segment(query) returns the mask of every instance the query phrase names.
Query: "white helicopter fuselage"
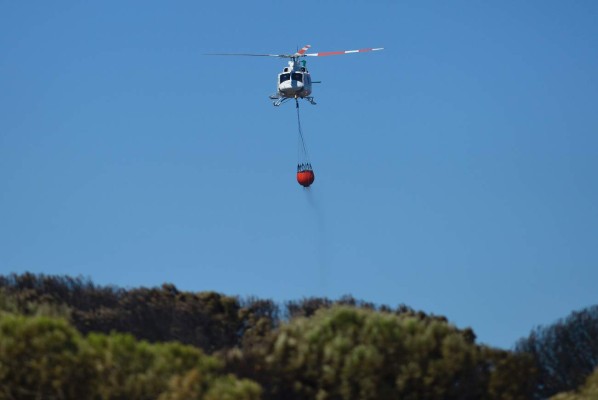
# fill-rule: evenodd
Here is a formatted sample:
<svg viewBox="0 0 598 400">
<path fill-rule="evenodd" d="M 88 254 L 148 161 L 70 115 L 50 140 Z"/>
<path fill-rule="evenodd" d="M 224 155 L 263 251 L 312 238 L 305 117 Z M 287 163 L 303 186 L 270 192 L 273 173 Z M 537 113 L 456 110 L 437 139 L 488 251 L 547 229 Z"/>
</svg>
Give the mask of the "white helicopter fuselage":
<svg viewBox="0 0 598 400">
<path fill-rule="evenodd" d="M 312 92 L 312 83 L 310 74 L 305 67 L 305 64 L 302 65 L 298 62 L 290 61 L 289 66 L 284 68 L 282 73 L 278 74 L 277 79 L 277 91 L 278 95 L 284 98 L 302 98 L 309 97 Z"/>
</svg>

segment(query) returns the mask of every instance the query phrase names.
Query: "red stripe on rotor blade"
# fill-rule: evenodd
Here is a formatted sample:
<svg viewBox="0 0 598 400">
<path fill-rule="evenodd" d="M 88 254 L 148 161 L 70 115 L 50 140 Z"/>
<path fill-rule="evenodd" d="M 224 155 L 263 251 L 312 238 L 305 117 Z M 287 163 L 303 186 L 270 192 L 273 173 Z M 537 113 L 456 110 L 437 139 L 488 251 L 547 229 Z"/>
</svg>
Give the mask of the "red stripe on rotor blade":
<svg viewBox="0 0 598 400">
<path fill-rule="evenodd" d="M 302 55 L 311 47 L 310 45 L 306 45 L 306 46 L 302 48 L 302 49 L 297 52 L 297 54 Z"/>
<path fill-rule="evenodd" d="M 343 51 L 334 51 L 332 52 L 320 52 L 316 54 L 319 56 L 323 56 L 338 55 L 345 54 L 345 52 Z"/>
</svg>

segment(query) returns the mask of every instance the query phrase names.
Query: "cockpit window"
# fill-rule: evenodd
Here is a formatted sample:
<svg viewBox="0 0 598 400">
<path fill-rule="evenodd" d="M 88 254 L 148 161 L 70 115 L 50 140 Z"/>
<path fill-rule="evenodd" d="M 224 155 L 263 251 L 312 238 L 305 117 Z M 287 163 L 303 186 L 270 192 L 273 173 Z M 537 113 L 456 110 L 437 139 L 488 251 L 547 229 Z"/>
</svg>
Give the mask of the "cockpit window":
<svg viewBox="0 0 598 400">
<path fill-rule="evenodd" d="M 303 82 L 303 75 L 299 73 L 292 73 L 292 80 L 300 82 Z"/>
<path fill-rule="evenodd" d="M 280 83 L 284 82 L 290 79 L 290 74 L 288 73 L 284 74 L 281 74 L 280 77 Z"/>
</svg>

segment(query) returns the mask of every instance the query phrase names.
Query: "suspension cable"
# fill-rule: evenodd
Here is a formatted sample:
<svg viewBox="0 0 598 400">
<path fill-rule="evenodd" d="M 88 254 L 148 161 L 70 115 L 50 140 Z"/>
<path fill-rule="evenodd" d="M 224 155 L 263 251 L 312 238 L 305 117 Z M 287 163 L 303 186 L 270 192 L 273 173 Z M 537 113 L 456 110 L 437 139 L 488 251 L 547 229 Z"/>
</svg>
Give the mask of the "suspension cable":
<svg viewBox="0 0 598 400">
<path fill-rule="evenodd" d="M 304 137 L 302 131 L 300 119 L 299 107 L 299 103 L 297 98 L 295 98 L 296 104 L 297 116 L 298 124 L 298 128 L 301 145 L 304 154 L 307 162 L 309 162 L 309 157 L 305 143 Z"/>
</svg>

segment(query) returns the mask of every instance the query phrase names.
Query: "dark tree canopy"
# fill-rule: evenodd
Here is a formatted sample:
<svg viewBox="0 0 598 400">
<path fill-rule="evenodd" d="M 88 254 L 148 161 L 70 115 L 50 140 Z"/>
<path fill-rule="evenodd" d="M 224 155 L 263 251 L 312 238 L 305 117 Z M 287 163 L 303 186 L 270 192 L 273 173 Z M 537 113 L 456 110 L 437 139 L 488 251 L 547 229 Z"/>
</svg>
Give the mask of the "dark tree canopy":
<svg viewBox="0 0 598 400">
<path fill-rule="evenodd" d="M 63 276 L 36 275 L 27 273 L 20 275 L 14 274 L 0 278 L 0 289 L 13 298 L 20 312 L 27 313 L 32 304 L 43 303 L 68 306 L 70 313 L 70 320 L 81 333 L 96 332 L 108 333 L 112 331 L 127 332 L 138 338 L 154 342 L 174 340 L 199 347 L 209 353 L 239 344 L 246 330 L 251 328 L 248 320 L 260 319 L 252 313 L 262 313 L 262 318 L 271 316 L 261 308 L 248 302 L 249 307 L 243 310 L 238 298 L 211 292 L 179 292 L 174 285 L 166 284 L 159 288 L 136 288 L 128 290 L 112 287 L 97 286 L 88 280 Z M 276 325 L 274 321 L 270 325 Z"/>
<path fill-rule="evenodd" d="M 573 313 L 567 317 L 549 326 L 535 328 L 528 337 L 519 341 L 516 345 L 516 352 L 530 354 L 535 361 L 539 372 L 536 391 L 536 398 L 546 398 L 558 393 L 572 390 L 583 384 L 586 379 L 598 366 L 598 306 L 594 306 Z"/>
<path fill-rule="evenodd" d="M 591 375 L 598 365 L 598 306 L 579 311 L 548 327 L 540 327 L 517 343 L 515 351 L 500 350 L 477 344 L 472 328 L 457 329 L 445 317 L 427 314 L 404 305 L 393 308 L 356 299 L 348 295 L 335 300 L 322 297 L 308 297 L 279 304 L 271 300 L 252 297 L 242 298 L 209 291 L 201 292 L 179 291 L 172 283 L 152 288 L 123 288 L 95 285 L 90 279 L 24 273 L 0 277 L 0 398 L 85 398 L 87 390 L 97 390 L 94 398 L 111 399 L 257 399 L 358 400 L 371 398 L 434 399 L 544 399 L 560 393 L 558 399 L 592 398 L 596 388 L 596 373 Z M 86 382 L 89 389 L 71 382 Z"/>
<path fill-rule="evenodd" d="M 274 301 L 250 297 L 242 299 L 213 292 L 193 292 L 179 291 L 173 284 L 164 284 L 160 287 L 123 289 L 112 286 L 95 285 L 91 280 L 79 277 L 26 274 L 0 275 L 0 289 L 10 295 L 20 312 L 27 313 L 33 305 L 44 304 L 67 307 L 72 323 L 81 333 L 98 332 L 108 333 L 114 331 L 131 333 L 137 338 L 154 342 L 174 340 L 199 347 L 210 353 L 250 344 L 263 337 L 278 326 L 282 320 L 312 316 L 317 310 L 338 305 L 346 305 L 366 309 L 408 314 L 422 318 L 435 318 L 446 321 L 444 317 L 429 316 L 402 305 L 393 310 L 390 306 L 378 306 L 346 295 L 337 300 L 311 297 L 285 303 L 282 311 Z"/>
</svg>

